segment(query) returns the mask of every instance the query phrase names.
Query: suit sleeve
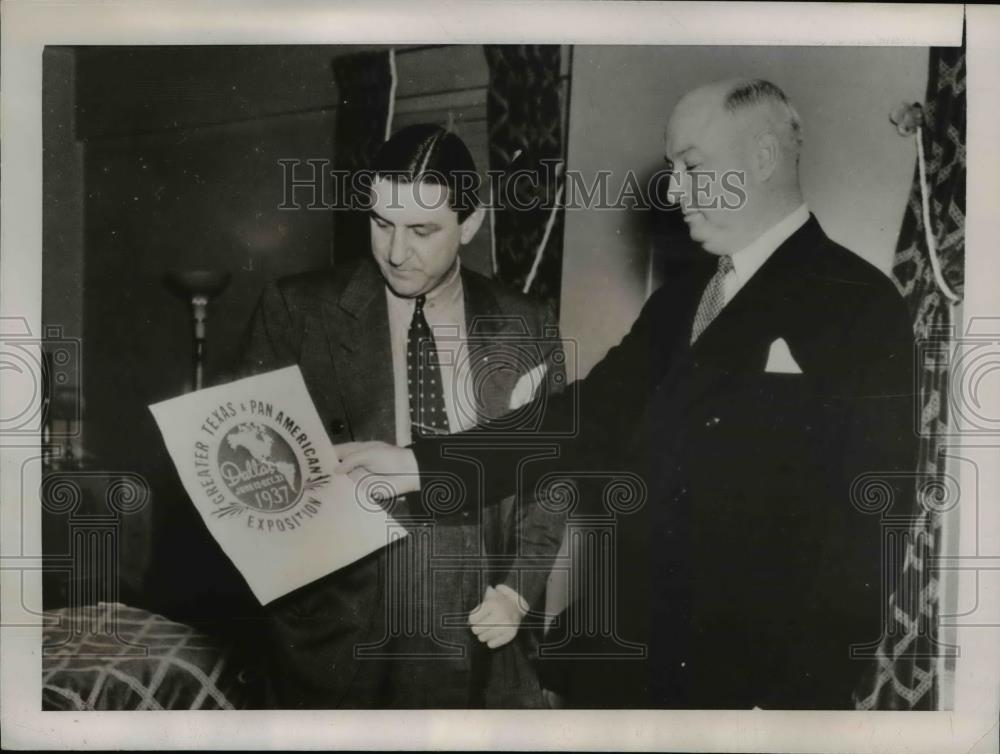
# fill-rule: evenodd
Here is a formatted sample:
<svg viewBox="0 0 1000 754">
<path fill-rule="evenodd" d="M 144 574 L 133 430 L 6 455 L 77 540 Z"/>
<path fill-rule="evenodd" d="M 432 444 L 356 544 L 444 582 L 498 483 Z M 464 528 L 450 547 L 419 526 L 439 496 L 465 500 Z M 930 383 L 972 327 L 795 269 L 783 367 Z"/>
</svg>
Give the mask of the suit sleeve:
<svg viewBox="0 0 1000 754">
<path fill-rule="evenodd" d="M 544 406 L 530 405 L 523 410 L 524 416 L 543 415 L 540 425 L 512 427 L 487 423 L 466 432 L 444 437 L 423 439 L 411 445 L 423 481 L 446 474 L 472 490 L 478 486 L 480 470 L 489 470 L 490 491 L 502 496 L 514 492 L 520 464 L 531 448 L 556 450 L 558 456 L 550 463 L 531 464 L 532 473 L 539 474 L 553 467 L 562 468 L 596 450 L 618 448 L 634 427 L 657 369 L 654 360 L 659 351 L 653 334 L 661 296 L 669 295 L 662 290 L 651 298 L 625 338 L 596 365 L 585 379 L 576 381 L 560 394 L 547 394 L 535 399 L 546 401 Z M 554 370 L 553 380 L 563 371 Z"/>
<path fill-rule="evenodd" d="M 513 537 L 516 549 L 514 564 L 502 582 L 515 591 L 535 610 L 543 602 L 548 578 L 562 542 L 565 523 L 565 514 L 548 508 L 533 495 L 529 494 L 515 501 L 515 512 Z M 545 387 L 546 399 L 551 400 L 565 390 L 565 352 L 558 339 L 552 339 L 551 345 L 543 356 L 548 367 Z M 548 307 L 541 319 L 540 333 L 558 332 L 555 311 Z"/>
<path fill-rule="evenodd" d="M 517 549 L 514 564 L 501 582 L 522 596 L 534 610 L 543 605 L 547 582 L 562 543 L 566 518 L 564 513 L 547 508 L 544 501 L 529 497 L 518 505 L 516 519 L 514 523 L 514 538 Z"/>
</svg>

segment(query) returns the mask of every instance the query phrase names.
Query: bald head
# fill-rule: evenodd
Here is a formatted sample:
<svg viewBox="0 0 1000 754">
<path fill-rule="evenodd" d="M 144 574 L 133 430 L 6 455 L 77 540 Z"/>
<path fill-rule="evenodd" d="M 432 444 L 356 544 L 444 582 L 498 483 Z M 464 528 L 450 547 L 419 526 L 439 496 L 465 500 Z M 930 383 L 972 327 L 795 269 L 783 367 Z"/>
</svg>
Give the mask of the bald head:
<svg viewBox="0 0 1000 754">
<path fill-rule="evenodd" d="M 769 82 L 758 79 L 731 79 L 707 84 L 689 92 L 677 104 L 668 123 L 666 137 L 666 156 L 675 174 L 681 204 L 693 238 L 713 253 L 734 253 L 802 203 L 798 179 L 798 163 L 802 140 L 799 116 L 781 89 Z M 725 189 L 738 186 L 740 191 L 726 194 Z M 698 191 L 701 186 L 715 191 Z"/>
</svg>

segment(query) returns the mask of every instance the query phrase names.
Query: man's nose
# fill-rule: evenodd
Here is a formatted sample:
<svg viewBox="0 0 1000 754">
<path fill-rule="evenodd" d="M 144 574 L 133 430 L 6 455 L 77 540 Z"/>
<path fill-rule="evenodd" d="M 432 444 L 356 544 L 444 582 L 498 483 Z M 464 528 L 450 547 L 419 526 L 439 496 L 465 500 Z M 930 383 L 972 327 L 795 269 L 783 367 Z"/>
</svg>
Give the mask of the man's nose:
<svg viewBox="0 0 1000 754">
<path fill-rule="evenodd" d="M 688 189 L 690 182 L 683 171 L 678 170 L 674 170 L 670 175 L 668 187 L 668 197 L 671 202 L 677 204 L 683 204 L 689 199 L 690 193 Z"/>
<path fill-rule="evenodd" d="M 406 259 L 408 255 L 406 236 L 405 229 L 399 228 L 395 228 L 393 232 L 389 250 L 389 263 L 395 266 L 400 266 Z"/>
</svg>

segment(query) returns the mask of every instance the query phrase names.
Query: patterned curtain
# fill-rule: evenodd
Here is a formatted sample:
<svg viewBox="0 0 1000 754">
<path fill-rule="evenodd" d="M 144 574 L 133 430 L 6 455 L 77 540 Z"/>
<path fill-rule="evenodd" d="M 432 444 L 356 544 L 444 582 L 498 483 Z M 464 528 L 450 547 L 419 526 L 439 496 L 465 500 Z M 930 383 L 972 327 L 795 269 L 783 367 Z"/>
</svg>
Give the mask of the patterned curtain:
<svg viewBox="0 0 1000 754">
<path fill-rule="evenodd" d="M 919 365 L 920 445 L 917 473 L 916 506 L 898 580 L 889 601 L 888 624 L 869 674 L 854 701 L 859 709 L 937 709 L 938 681 L 935 665 L 943 650 L 937 639 L 939 577 L 931 562 L 941 541 L 941 514 L 935 504 L 944 484 L 945 460 L 941 455 L 942 438 L 948 430 L 947 394 L 948 362 L 953 327 L 951 304 L 937 284 L 925 239 L 919 175 L 917 171 L 902 227 L 893 272 L 913 316 L 915 338 L 922 354 Z M 964 41 L 961 48 L 932 48 L 924 114 L 923 139 L 930 204 L 931 224 L 944 280 L 953 293 L 961 295 L 964 277 L 966 76 Z"/>
<path fill-rule="evenodd" d="M 523 170 L 538 175 L 537 182 L 519 179 L 508 182 L 505 202 L 495 198 L 494 205 L 507 204 L 516 196 L 516 206 L 496 207 L 493 214 L 497 278 L 522 290 L 534 265 L 537 251 L 552 220 L 544 250 L 528 293 L 558 307 L 561 282 L 563 209 L 552 210 L 559 204 L 558 186 L 562 174 L 555 169 L 564 159 L 562 82 L 560 78 L 561 48 L 557 45 L 485 45 L 485 53 L 489 69 L 487 112 L 491 171 L 508 171 L 510 178 Z M 532 209 L 518 209 L 533 203 L 539 205 Z"/>
<path fill-rule="evenodd" d="M 375 152 L 384 141 L 391 86 L 391 73 L 388 52 L 363 52 L 335 58 L 333 64 L 334 77 L 339 97 L 334 138 L 333 167 L 339 171 L 353 171 L 367 168 Z M 340 263 L 367 253 L 370 246 L 367 214 L 355 210 L 339 209 L 334 214 L 334 237 L 333 260 Z M 334 189 L 338 206 L 348 207 L 356 194 L 347 181 L 338 183 Z"/>
</svg>

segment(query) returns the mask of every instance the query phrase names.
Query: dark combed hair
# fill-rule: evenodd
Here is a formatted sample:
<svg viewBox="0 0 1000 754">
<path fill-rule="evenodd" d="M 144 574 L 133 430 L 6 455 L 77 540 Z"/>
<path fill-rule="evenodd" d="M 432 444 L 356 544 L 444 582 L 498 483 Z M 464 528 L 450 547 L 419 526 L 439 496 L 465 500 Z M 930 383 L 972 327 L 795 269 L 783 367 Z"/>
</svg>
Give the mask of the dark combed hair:
<svg viewBox="0 0 1000 754">
<path fill-rule="evenodd" d="M 375 177 L 406 183 L 424 181 L 441 184 L 448 188 L 450 206 L 458 213 L 459 221 L 464 221 L 480 204 L 477 192 L 479 187 L 480 179 L 475 163 L 467 147 L 460 137 L 439 125 L 424 123 L 404 127 L 393 134 L 376 152 L 371 165 Z"/>
</svg>

